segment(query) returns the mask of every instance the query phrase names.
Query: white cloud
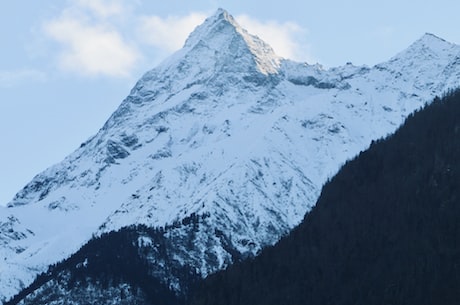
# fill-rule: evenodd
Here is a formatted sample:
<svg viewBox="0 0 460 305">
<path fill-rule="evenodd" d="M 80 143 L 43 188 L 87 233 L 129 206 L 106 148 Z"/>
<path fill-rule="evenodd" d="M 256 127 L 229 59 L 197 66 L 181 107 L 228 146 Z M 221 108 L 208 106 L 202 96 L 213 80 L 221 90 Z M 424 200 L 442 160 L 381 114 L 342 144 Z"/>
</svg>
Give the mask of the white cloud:
<svg viewBox="0 0 460 305">
<path fill-rule="evenodd" d="M 152 45 L 167 52 L 175 51 L 181 48 L 189 34 L 193 31 L 195 27 L 202 23 L 206 19 L 207 15 L 203 13 L 191 13 L 185 16 L 169 16 L 165 18 L 162 18 L 158 16 L 150 16 L 141 18 L 139 34 L 144 42 Z"/>
<path fill-rule="evenodd" d="M 281 23 L 276 21 L 269 21 L 263 22 L 246 15 L 240 15 L 235 17 L 238 23 L 250 33 L 258 36 L 272 46 L 276 53 L 281 56 L 292 59 L 312 61 L 309 51 L 309 47 L 305 40 L 307 31 L 296 24 L 292 22 Z M 140 34 L 143 41 L 167 52 L 175 51 L 181 47 L 190 33 L 195 27 L 203 22 L 208 15 L 200 12 L 195 12 L 184 16 L 169 16 L 165 18 L 158 16 L 154 16 L 142 17 L 140 25 Z"/>
<path fill-rule="evenodd" d="M 62 69 L 89 75 L 101 75 L 122 77 L 129 75 L 139 55 L 137 51 L 126 43 L 117 31 L 106 27 L 102 25 L 92 25 L 86 24 L 80 20 L 72 18 L 62 18 L 45 24 L 45 30 L 48 35 L 62 45 L 62 50 L 59 56 L 59 65 Z"/>
<path fill-rule="evenodd" d="M 125 0 L 72 0 L 68 6 L 56 17 L 44 23 L 43 29 L 47 36 L 58 43 L 59 51 L 56 55 L 59 67 L 63 70 L 84 75 L 97 76 L 120 77 L 130 76 L 133 71 L 141 68 L 137 66 L 141 61 L 142 53 L 163 57 L 181 48 L 189 34 L 207 18 L 209 12 L 192 12 L 184 16 L 142 16 L 135 13 L 133 3 Z M 313 61 L 309 53 L 309 46 L 305 42 L 306 30 L 292 22 L 260 21 L 246 15 L 236 16 L 237 21 L 251 33 L 257 35 L 273 47 L 277 54 L 284 57 L 297 60 Z M 160 58 L 152 58 L 148 62 L 155 62 Z M 154 46 L 146 50 L 145 45 Z M 130 37 L 129 41 L 124 37 Z"/>
<path fill-rule="evenodd" d="M 124 9 L 120 1 L 110 1 L 98 0 L 94 1 L 78 0 L 75 3 L 61 12 L 60 16 L 49 21 L 43 25 L 43 29 L 47 36 L 57 42 L 60 46 L 60 51 L 58 54 L 58 63 L 60 68 L 66 71 L 74 72 L 85 75 L 97 75 L 119 77 L 124 77 L 129 76 L 136 63 L 140 56 L 136 48 L 125 41 L 122 36 L 121 32 L 117 29 L 116 24 L 106 21 L 105 18 L 120 13 Z"/>
<path fill-rule="evenodd" d="M 260 21 L 247 15 L 240 15 L 235 17 L 238 23 L 250 33 L 258 36 L 270 45 L 279 56 L 295 60 L 301 60 L 310 62 L 314 62 L 309 50 L 310 48 L 306 41 L 307 30 L 292 22 L 286 22 L 282 23 L 275 21 Z"/>
<path fill-rule="evenodd" d="M 0 87 L 12 87 L 21 83 L 28 82 L 42 82 L 46 81 L 46 74 L 40 71 L 31 69 L 20 69 L 18 70 L 0 70 Z"/>
<path fill-rule="evenodd" d="M 76 0 L 76 4 L 82 8 L 85 8 L 89 10 L 93 13 L 103 18 L 105 18 L 116 15 L 122 14 L 126 9 L 125 3 L 121 0 Z"/>
</svg>

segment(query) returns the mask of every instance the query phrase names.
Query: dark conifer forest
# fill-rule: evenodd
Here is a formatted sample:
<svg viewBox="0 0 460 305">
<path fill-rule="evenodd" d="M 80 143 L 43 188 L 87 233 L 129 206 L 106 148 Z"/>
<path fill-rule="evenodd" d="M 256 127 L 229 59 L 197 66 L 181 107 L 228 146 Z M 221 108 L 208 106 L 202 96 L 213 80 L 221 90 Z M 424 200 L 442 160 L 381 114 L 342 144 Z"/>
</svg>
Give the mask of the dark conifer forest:
<svg viewBox="0 0 460 305">
<path fill-rule="evenodd" d="M 409 117 L 397 133 L 384 140 L 373 142 L 369 149 L 347 163 L 334 178 L 325 185 L 316 206 L 292 233 L 254 259 L 234 265 L 223 272 L 210 276 L 197 287 L 193 299 L 192 305 L 245 304 L 277 305 L 300 304 L 318 305 L 427 304 L 460 304 L 460 91 L 450 93 Z"/>
<path fill-rule="evenodd" d="M 161 276 L 157 274 L 159 262 L 166 260 L 172 247 L 164 237 L 165 228 L 154 229 L 141 225 L 122 228 L 118 231 L 112 231 L 92 239 L 68 259 L 50 267 L 48 271 L 38 276 L 33 283 L 11 299 L 4 305 L 27 304 L 39 305 L 54 304 L 106 304 L 173 305 L 182 304 L 186 299 L 187 287 L 182 287 L 182 293 L 177 293 L 170 289 L 170 284 L 165 280 L 160 280 Z M 192 284 L 200 278 L 191 268 L 170 264 L 161 268 L 167 268 L 185 283 Z M 192 224 L 199 221 L 199 217 L 193 215 L 185 220 L 184 224 Z M 152 245 L 139 245 L 141 238 L 146 238 Z M 157 258 L 152 261 L 151 257 Z M 67 299 L 72 300 L 67 303 Z M 177 226 L 182 224 L 173 224 Z"/>
</svg>

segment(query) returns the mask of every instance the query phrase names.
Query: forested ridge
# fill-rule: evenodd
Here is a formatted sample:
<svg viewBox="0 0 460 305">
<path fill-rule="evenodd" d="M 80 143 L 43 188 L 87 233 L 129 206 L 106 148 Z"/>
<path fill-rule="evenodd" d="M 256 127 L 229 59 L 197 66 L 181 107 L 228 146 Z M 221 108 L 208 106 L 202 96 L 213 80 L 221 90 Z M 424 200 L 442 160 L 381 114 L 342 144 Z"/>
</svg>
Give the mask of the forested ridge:
<svg viewBox="0 0 460 305">
<path fill-rule="evenodd" d="M 164 236 L 166 228 L 151 228 L 144 225 L 137 225 L 123 228 L 117 231 L 112 231 L 93 238 L 78 251 L 66 260 L 49 267 L 48 271 L 39 275 L 32 284 L 24 289 L 4 305 L 26 304 L 42 305 L 57 304 L 105 304 L 174 305 L 183 304 L 187 298 L 188 287 L 183 286 L 181 292 L 174 291 L 171 287 L 172 283 L 161 279 L 157 273 L 159 264 L 164 268 L 168 268 L 181 279 L 183 283 L 191 285 L 200 278 L 191 267 L 164 263 L 169 260 L 171 244 Z M 194 215 L 172 226 L 192 225 L 201 220 L 199 216 Z"/>
<path fill-rule="evenodd" d="M 434 304 L 459 304 L 460 300 L 460 91 L 455 91 L 434 102 L 409 117 L 401 128 L 393 135 L 384 140 L 373 142 L 369 149 L 347 163 L 324 187 L 316 206 L 292 233 L 254 259 L 234 265 L 223 271 L 209 277 L 199 285 L 193 297 L 192 305 L 245 304 L 260 305 L 281 304 L 337 305 L 344 304 Z"/>
</svg>

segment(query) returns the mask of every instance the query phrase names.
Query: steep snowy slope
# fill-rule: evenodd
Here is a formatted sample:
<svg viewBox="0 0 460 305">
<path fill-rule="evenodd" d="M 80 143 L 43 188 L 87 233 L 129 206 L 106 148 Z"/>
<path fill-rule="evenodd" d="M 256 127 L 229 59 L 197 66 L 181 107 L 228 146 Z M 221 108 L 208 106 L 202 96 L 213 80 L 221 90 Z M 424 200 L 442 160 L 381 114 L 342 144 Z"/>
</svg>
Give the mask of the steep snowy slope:
<svg viewBox="0 0 460 305">
<path fill-rule="evenodd" d="M 225 267 L 239 257 L 256 255 L 264 246 L 272 244 L 301 221 L 305 213 L 314 205 L 322 185 L 348 159 L 367 147 L 372 140 L 393 132 L 407 115 L 434 97 L 458 85 L 460 69 L 460 47 L 428 34 L 389 61 L 371 68 L 351 65 L 325 70 L 319 66 L 293 62 L 276 56 L 267 44 L 243 30 L 226 11 L 220 10 L 192 33 L 183 48 L 159 66 L 145 74 L 99 132 L 63 161 L 38 174 L 0 213 L 0 299 L 9 297 L 28 284 L 49 265 L 67 257 L 78 250 L 92 236 L 133 224 L 145 224 L 152 227 L 168 227 L 165 236 L 176 241 L 177 254 L 170 258 L 174 263 L 193 266 L 203 276 Z M 181 226 L 170 226 L 194 214 L 203 219 L 192 234 L 182 232 Z M 180 290 L 180 282 L 166 272 L 162 276 Z"/>
</svg>

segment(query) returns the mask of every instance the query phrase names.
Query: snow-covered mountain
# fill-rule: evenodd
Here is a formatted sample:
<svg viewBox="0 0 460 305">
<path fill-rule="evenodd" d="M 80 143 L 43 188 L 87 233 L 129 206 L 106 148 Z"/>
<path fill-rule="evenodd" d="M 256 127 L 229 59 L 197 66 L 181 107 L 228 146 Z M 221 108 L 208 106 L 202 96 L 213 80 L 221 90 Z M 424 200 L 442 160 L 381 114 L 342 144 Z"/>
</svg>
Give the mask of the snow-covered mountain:
<svg viewBox="0 0 460 305">
<path fill-rule="evenodd" d="M 389 61 L 372 67 L 347 65 L 326 70 L 319 65 L 299 63 L 278 57 L 266 43 L 242 29 L 226 11 L 220 9 L 191 34 L 183 48 L 157 67 L 144 75 L 99 132 L 64 160 L 39 174 L 17 194 L 7 207 L 0 209 L 0 300 L 11 296 L 30 283 L 38 273 L 75 252 L 93 236 L 134 224 L 165 228 L 164 236 L 173 241 L 175 251 L 170 259 L 174 264 L 192 266 L 203 276 L 225 267 L 239 257 L 256 255 L 262 248 L 275 242 L 301 221 L 314 204 L 325 181 L 335 173 L 344 162 L 366 148 L 373 140 L 394 132 L 407 116 L 437 95 L 458 86 L 460 75 L 460 47 L 428 33 Z M 172 273 L 158 273 L 175 289 L 181 290 L 181 283 Z M 183 227 L 184 219 L 201 218 L 191 233 Z"/>
</svg>

